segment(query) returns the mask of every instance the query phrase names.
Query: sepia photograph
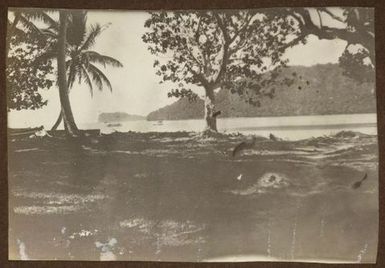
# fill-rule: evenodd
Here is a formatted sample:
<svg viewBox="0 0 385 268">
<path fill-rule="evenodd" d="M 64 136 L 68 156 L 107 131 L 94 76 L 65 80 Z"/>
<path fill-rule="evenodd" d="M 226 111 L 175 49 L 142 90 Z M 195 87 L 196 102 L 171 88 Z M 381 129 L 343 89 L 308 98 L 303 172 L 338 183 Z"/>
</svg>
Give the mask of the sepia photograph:
<svg viewBox="0 0 385 268">
<path fill-rule="evenodd" d="M 180 10 L 100 10 L 33 8 L 9 8 L 6 41 L 6 89 L 8 125 L 8 260 L 135 261 L 192 262 L 295 262 L 320 263 L 376 263 L 379 221 L 379 189 L 376 99 L 374 8 L 360 7 L 280 7 L 253 9 Z"/>
</svg>

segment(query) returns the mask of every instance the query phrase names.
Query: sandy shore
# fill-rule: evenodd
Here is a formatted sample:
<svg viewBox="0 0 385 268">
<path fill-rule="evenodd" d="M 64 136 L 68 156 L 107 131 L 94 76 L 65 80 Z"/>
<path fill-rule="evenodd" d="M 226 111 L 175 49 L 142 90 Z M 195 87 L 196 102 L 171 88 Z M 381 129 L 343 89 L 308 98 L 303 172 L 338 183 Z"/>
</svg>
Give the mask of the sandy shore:
<svg viewBox="0 0 385 268">
<path fill-rule="evenodd" d="M 205 261 L 221 259 L 236 261 L 238 256 L 248 256 L 245 261 L 274 260 L 343 260 L 347 262 L 373 262 L 376 255 L 378 219 L 378 160 L 377 137 L 346 132 L 332 136 L 296 141 L 272 141 L 263 137 L 257 138 L 255 147 L 234 158 L 230 154 L 236 145 L 248 138 L 241 135 L 222 135 L 216 138 L 205 138 L 194 132 L 160 133 L 139 133 L 130 132 L 85 136 L 73 139 L 63 136 L 36 138 L 9 138 L 9 177 L 10 215 L 9 245 L 11 259 L 130 260 Z M 351 185 L 365 175 L 369 176 L 359 189 L 353 189 Z"/>
</svg>

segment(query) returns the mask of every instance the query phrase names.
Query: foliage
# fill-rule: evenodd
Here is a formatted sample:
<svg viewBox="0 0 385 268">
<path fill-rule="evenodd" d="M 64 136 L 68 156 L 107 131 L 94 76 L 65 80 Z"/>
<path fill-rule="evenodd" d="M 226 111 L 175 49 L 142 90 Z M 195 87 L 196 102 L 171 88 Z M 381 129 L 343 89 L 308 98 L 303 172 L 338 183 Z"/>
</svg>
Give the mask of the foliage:
<svg viewBox="0 0 385 268">
<path fill-rule="evenodd" d="M 91 97 L 93 94 L 93 87 L 95 86 L 100 90 L 102 90 L 105 84 L 111 91 L 112 87 L 110 82 L 98 65 L 105 67 L 109 65 L 113 67 L 122 67 L 123 65 L 117 60 L 111 57 L 99 53 L 95 51 L 90 50 L 96 42 L 97 37 L 101 34 L 106 27 L 101 26 L 98 24 L 92 25 L 87 29 L 86 20 L 87 22 L 86 11 L 71 11 L 67 30 L 66 67 L 68 83 L 68 89 L 72 88 L 75 82 L 78 81 L 78 83 L 84 82 L 89 86 Z M 53 59 L 57 57 L 57 34 L 58 29 L 55 27 L 51 27 L 42 31 L 50 38 L 52 44 L 51 49 L 40 54 L 37 59 L 37 62 L 42 62 Z"/>
<path fill-rule="evenodd" d="M 289 66 L 283 70 L 281 77 L 289 76 L 295 73 L 296 80 L 288 86 L 281 86 L 281 81 L 277 81 L 269 87 L 275 88 L 276 93 L 274 98 L 266 97 L 260 100 L 260 106 L 256 107 L 245 103 L 242 97 L 237 93 L 233 94 L 227 90 L 220 90 L 216 95 L 217 109 L 221 111 L 221 117 L 245 117 L 310 115 L 352 113 L 375 113 L 376 109 L 374 83 L 365 82 L 361 83 L 356 80 L 343 75 L 344 69 L 336 64 L 325 64 L 308 67 L 300 66 Z M 202 118 L 204 111 L 204 101 L 198 98 L 196 103 L 189 104 L 186 100 L 181 99 L 172 104 L 159 109 L 149 114 L 147 119 L 152 120 L 169 120 L 192 119 Z"/>
<path fill-rule="evenodd" d="M 374 12 L 374 8 L 352 7 L 332 8 L 322 7 L 317 8 L 288 8 L 277 11 L 277 16 L 282 16 L 292 21 L 293 25 L 298 29 L 295 36 L 288 46 L 293 46 L 301 42 L 303 43 L 311 35 L 315 35 L 320 39 L 329 40 L 340 39 L 347 42 L 345 49 L 340 58 L 340 64 L 345 70 L 345 74 L 361 82 L 370 78 L 374 78 L 375 60 L 375 49 Z M 355 49 L 350 48 L 355 47 Z"/>
<path fill-rule="evenodd" d="M 26 32 L 19 30 L 7 38 L 9 51 L 7 58 L 6 74 L 7 96 L 7 104 L 8 110 L 34 109 L 38 109 L 47 104 L 47 100 L 43 100 L 40 90 L 49 90 L 54 82 L 48 77 L 53 72 L 52 61 L 48 60 L 40 64 L 35 64 L 34 59 L 38 52 L 45 51 L 46 49 L 46 43 L 33 32 L 29 31 Z"/>
<path fill-rule="evenodd" d="M 340 57 L 339 60 L 340 65 L 344 70 L 343 74 L 362 83 L 365 82 L 374 82 L 375 78 L 374 67 L 369 63 L 367 61 L 369 55 L 368 51 L 363 49 L 359 49 L 359 50 L 353 53 L 346 49 Z"/>
<path fill-rule="evenodd" d="M 158 56 L 154 63 L 155 72 L 161 79 L 160 83 L 170 81 L 177 85 L 168 95 L 170 96 L 196 98 L 196 94 L 191 90 L 191 85 L 203 86 L 208 94 L 219 87 L 228 89 L 238 87 L 244 94 L 250 96 L 246 99 L 253 103 L 252 97 L 265 94 L 262 88 L 276 79 L 279 73 L 286 62 L 282 57 L 284 46 L 288 41 L 288 36 L 295 30 L 285 17 L 272 16 L 265 10 L 245 10 L 243 11 L 188 11 L 166 12 L 152 12 L 150 17 L 145 23 L 145 27 L 149 29 L 142 37 L 143 41 L 148 44 L 148 48 L 151 53 Z M 250 83 L 243 79 L 247 77 L 254 82 Z M 261 75 L 269 71 L 269 76 Z"/>
</svg>

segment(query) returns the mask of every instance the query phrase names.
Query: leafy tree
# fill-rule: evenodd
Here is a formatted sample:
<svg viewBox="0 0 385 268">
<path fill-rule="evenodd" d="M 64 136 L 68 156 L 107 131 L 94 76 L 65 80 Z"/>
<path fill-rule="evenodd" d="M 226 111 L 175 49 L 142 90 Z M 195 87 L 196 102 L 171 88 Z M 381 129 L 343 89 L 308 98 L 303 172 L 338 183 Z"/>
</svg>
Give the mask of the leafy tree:
<svg viewBox="0 0 385 268">
<path fill-rule="evenodd" d="M 68 20 L 67 35 L 66 60 L 66 67 L 68 92 L 71 89 L 76 81 L 80 82 L 85 82 L 89 88 L 91 96 L 93 96 L 93 89 L 95 85 L 99 91 L 103 90 L 104 85 L 108 87 L 112 92 L 112 87 L 110 81 L 100 68 L 98 65 L 105 67 L 109 66 L 116 67 L 122 67 L 123 65 L 117 60 L 108 56 L 100 54 L 98 52 L 90 50 L 95 43 L 98 36 L 106 29 L 98 24 L 92 25 L 88 31 L 86 25 L 87 15 L 87 11 L 70 11 L 70 19 Z M 57 57 L 57 44 L 58 36 L 57 29 L 52 28 L 42 31 L 47 35 L 51 37 L 52 42 L 51 49 L 43 53 L 37 60 L 43 62 Z M 63 118 L 63 111 L 61 111 L 57 120 L 52 129 L 53 130 L 57 129 Z"/>
<path fill-rule="evenodd" d="M 28 19 L 33 15 L 31 11 L 25 14 L 19 11 L 14 14 L 13 19 L 8 19 L 8 24 L 6 42 L 6 50 L 7 56 L 6 63 L 7 106 L 8 110 L 34 109 L 39 109 L 48 103 L 42 97 L 39 90 L 49 90 L 54 82 L 48 76 L 53 73 L 52 61 L 47 61 L 37 66 L 34 61 L 36 55 L 46 50 L 46 43 L 33 24 Z M 20 25 L 22 27 L 16 27 Z"/>
<path fill-rule="evenodd" d="M 200 11 L 154 12 L 144 25 L 148 30 L 142 37 L 143 41 L 148 44 L 148 48 L 151 53 L 158 56 L 154 63 L 155 73 L 161 77 L 161 82 L 170 81 L 178 86 L 169 93 L 169 96 L 196 98 L 196 95 L 191 88 L 191 84 L 203 87 L 205 91 L 205 110 L 206 132 L 217 132 L 215 101 L 215 92 L 221 88 L 229 89 L 243 96 L 250 103 L 258 105 L 260 96 L 271 96 L 275 92 L 266 91 L 267 85 L 276 80 L 281 69 L 287 63 L 281 57 L 289 41 L 288 37 L 295 30 L 285 16 L 271 16 L 269 10 L 250 10 L 246 11 Z"/>
</svg>

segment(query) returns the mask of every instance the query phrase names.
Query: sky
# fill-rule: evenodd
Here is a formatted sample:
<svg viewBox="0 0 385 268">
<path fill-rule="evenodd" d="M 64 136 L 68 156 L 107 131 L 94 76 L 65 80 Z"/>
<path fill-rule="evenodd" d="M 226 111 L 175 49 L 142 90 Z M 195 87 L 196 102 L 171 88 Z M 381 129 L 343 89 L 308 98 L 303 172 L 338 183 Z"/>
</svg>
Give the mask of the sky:
<svg viewBox="0 0 385 268">
<path fill-rule="evenodd" d="M 95 90 L 92 98 L 86 85 L 74 84 L 70 94 L 70 99 L 76 122 L 80 126 L 86 123 L 96 122 L 99 114 L 103 112 L 125 112 L 131 114 L 146 115 L 150 112 L 174 102 L 176 98 L 168 98 L 167 94 L 170 84 L 159 84 L 159 77 L 155 75 L 153 64 L 155 56 L 151 55 L 141 38 L 145 31 L 144 22 L 149 16 L 148 12 L 140 11 L 89 11 L 87 23 L 91 24 L 98 23 L 102 25 L 109 24 L 108 28 L 99 36 L 93 50 L 117 59 L 123 64 L 123 68 L 106 67 L 103 71 L 111 82 L 113 90 L 111 93 L 107 88 L 102 92 Z M 310 36 L 306 45 L 299 45 L 287 50 L 285 57 L 289 59 L 289 65 L 297 65 L 310 66 L 316 64 L 337 63 L 340 56 L 346 46 L 346 42 L 341 40 L 319 40 L 314 36 Z M 48 100 L 48 105 L 41 109 L 33 111 L 11 111 L 8 116 L 9 127 L 31 127 L 43 125 L 48 129 L 55 123 L 60 109 L 58 89 L 54 86 L 47 91 L 42 91 L 43 98 Z"/>
</svg>

